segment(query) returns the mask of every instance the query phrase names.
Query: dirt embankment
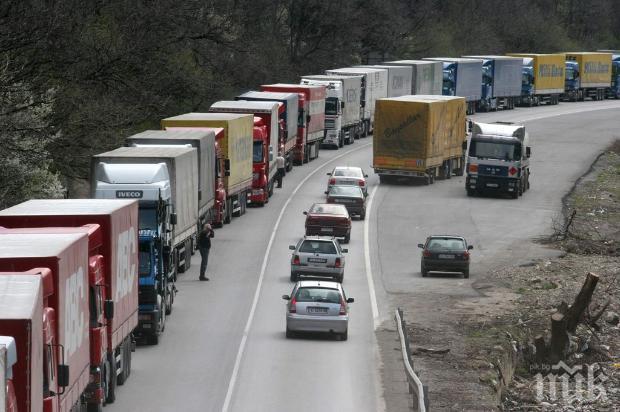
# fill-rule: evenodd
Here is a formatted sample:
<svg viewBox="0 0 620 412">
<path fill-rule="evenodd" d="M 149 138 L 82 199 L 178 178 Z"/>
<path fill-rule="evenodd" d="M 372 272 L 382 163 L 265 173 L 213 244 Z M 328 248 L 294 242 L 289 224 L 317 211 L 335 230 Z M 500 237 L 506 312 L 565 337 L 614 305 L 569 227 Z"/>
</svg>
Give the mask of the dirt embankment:
<svg viewBox="0 0 620 412">
<path fill-rule="evenodd" d="M 486 274 L 473 285 L 481 297 L 457 299 L 439 296 L 434 304 L 442 314 L 432 326 L 423 328 L 412 323 L 409 330 L 414 346 L 437 349 L 450 349 L 445 353 L 430 353 L 414 350 L 416 367 L 424 383 L 428 384 L 432 409 L 461 411 L 504 410 L 518 411 L 529 410 L 620 410 L 620 327 L 618 321 L 620 304 L 620 140 L 600 156 L 586 175 L 576 183 L 574 190 L 564 199 L 565 211 L 554 223 L 555 235 L 550 239 L 540 240 L 541 246 L 564 251 L 559 258 L 533 261 L 517 267 L 506 267 Z M 571 306 L 589 271 L 598 275 L 598 282 L 590 304 L 574 333 L 570 333 L 565 361 L 569 367 L 582 366 L 577 373 L 549 375 L 551 364 L 537 361 L 534 339 L 542 336 L 549 346 L 551 318 L 563 301 Z M 395 332 L 388 327 L 378 331 L 383 360 L 395 357 L 388 347 Z M 402 410 L 403 400 L 386 395 L 387 410 Z M 416 305 L 403 296 L 394 298 L 410 313 L 415 313 Z M 404 371 L 396 378 L 387 376 L 389 368 L 384 368 L 384 381 L 404 378 Z M 549 379 L 557 380 L 555 395 L 550 388 Z M 405 385 L 401 398 L 409 396 Z M 394 341 L 392 352 L 398 347 L 394 336 Z"/>
</svg>

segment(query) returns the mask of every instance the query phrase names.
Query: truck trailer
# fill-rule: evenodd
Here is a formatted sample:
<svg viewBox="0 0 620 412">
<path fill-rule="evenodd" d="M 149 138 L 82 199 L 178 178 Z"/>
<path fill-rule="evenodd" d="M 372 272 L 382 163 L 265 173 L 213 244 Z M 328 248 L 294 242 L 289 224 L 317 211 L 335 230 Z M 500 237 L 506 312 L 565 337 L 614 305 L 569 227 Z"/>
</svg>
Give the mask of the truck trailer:
<svg viewBox="0 0 620 412">
<path fill-rule="evenodd" d="M 383 69 L 351 67 L 335 69 L 326 71 L 325 75 L 348 76 L 362 75 L 361 101 L 362 115 L 362 128 L 359 136 L 363 137 L 367 136 L 373 132 L 374 128 L 375 106 L 378 99 L 387 97 L 388 83 L 388 75 L 387 70 Z"/>
<path fill-rule="evenodd" d="M 210 107 L 209 112 L 220 113 L 237 113 L 252 114 L 254 118 L 253 139 L 253 170 L 252 189 L 248 198 L 248 204 L 266 205 L 273 192 L 277 170 L 276 163 L 276 156 L 278 152 L 280 131 L 279 112 L 284 103 L 265 101 L 240 101 L 217 101 Z"/>
<path fill-rule="evenodd" d="M 308 75 L 301 78 L 301 85 L 320 86 L 326 87 L 325 112 L 325 132 L 322 144 L 326 146 L 331 146 L 337 148 L 343 147 L 346 144 L 352 144 L 360 132 L 362 115 L 361 103 L 362 87 L 362 76 L 339 76 L 317 75 Z"/>
<path fill-rule="evenodd" d="M 483 61 L 480 59 L 454 58 L 446 57 L 440 57 L 436 58 L 426 58 L 423 60 L 434 61 L 440 61 L 443 65 L 443 76 L 442 95 L 447 96 L 456 96 L 465 97 L 467 104 L 467 114 L 475 114 L 477 106 L 481 98 L 482 70 L 482 65 Z"/>
<path fill-rule="evenodd" d="M 482 71 L 482 84 L 481 97 L 477 109 L 480 111 L 486 111 L 501 109 L 514 109 L 515 105 L 521 94 L 521 83 L 522 59 L 517 57 L 489 55 L 472 55 L 463 57 L 483 60 Z"/>
<path fill-rule="evenodd" d="M 396 98 L 380 99 L 377 103 L 377 125 L 376 132 L 373 136 L 373 167 L 383 183 L 390 177 L 424 178 L 426 184 L 433 184 L 436 177 L 450 178 L 453 173 L 462 174 L 464 165 L 463 152 L 463 143 L 466 138 L 465 98 L 459 97 L 422 95 L 418 96 L 403 96 Z"/>
<path fill-rule="evenodd" d="M 531 151 L 528 133 L 523 125 L 508 123 L 500 123 L 488 124 L 474 122 L 467 152 L 467 174 L 465 187 L 468 196 L 484 192 L 505 193 L 509 194 L 514 198 L 521 196 L 530 186 L 529 179 L 530 175 L 529 162 Z"/>
<path fill-rule="evenodd" d="M 560 95 L 564 92 L 565 74 L 565 58 L 564 54 L 546 54 L 524 53 L 510 53 L 506 55 L 523 58 L 521 95 L 518 104 L 522 106 L 536 106 L 544 102 L 551 105 L 559 104 Z"/>
<path fill-rule="evenodd" d="M 438 61 L 416 60 L 399 60 L 397 61 L 390 61 L 382 63 L 383 65 L 396 66 L 404 66 L 412 68 L 411 93 L 413 95 L 442 95 L 443 73 L 443 63 Z"/>
<path fill-rule="evenodd" d="M 607 90 L 611 88 L 612 72 L 612 53 L 586 52 L 566 52 L 565 83 L 564 92 L 562 96 L 564 101 L 582 101 L 588 97 L 594 100 L 604 100 Z"/>
<path fill-rule="evenodd" d="M 37 268 L 45 268 L 45 274 L 41 276 L 44 290 L 49 296 L 36 295 L 34 288 L 21 297 L 28 301 L 43 299 L 43 304 L 32 302 L 32 306 L 15 303 L 13 308 L 4 308 L 6 295 L 11 295 L 8 290 L 3 290 L 0 301 L 3 307 L 0 313 L 0 334 L 16 337 L 18 356 L 26 358 L 33 352 L 35 359 L 24 359 L 24 363 L 18 362 L 17 369 L 27 377 L 22 382 L 26 383 L 31 377 L 37 380 L 38 387 L 15 387 L 18 399 L 32 398 L 30 391 L 43 398 L 36 403 L 44 406 L 35 410 L 73 411 L 86 405 L 86 399 L 90 399 L 89 382 L 92 378 L 90 365 L 89 306 L 88 276 L 89 272 L 88 239 L 85 234 L 0 234 L 0 272 L 27 272 Z M 36 345 L 31 353 L 28 345 Z M 41 352 L 47 352 L 41 359 Z M 20 290 L 17 286 L 11 290 Z M 21 274 L 12 278 L 27 275 Z"/>
<path fill-rule="evenodd" d="M 89 293 L 102 303 L 90 317 L 97 320 L 97 326 L 91 329 L 91 336 L 97 336 L 91 342 L 91 374 L 96 377 L 91 384 L 95 398 L 89 399 L 90 403 L 97 404 L 99 394 L 95 389 L 103 388 L 109 400 L 113 400 L 116 384 L 123 384 L 130 375 L 131 367 L 131 353 L 134 348 L 133 330 L 138 326 L 138 294 L 146 292 L 143 285 L 138 286 L 138 275 L 144 284 L 145 273 L 138 274 L 138 202 L 131 200 L 53 199 L 29 200 L 0 212 L 0 226 L 19 233 L 65 233 L 82 233 L 88 235 L 89 251 Z"/>
<path fill-rule="evenodd" d="M 324 138 L 325 126 L 325 109 L 326 87 L 321 85 L 314 86 L 308 85 L 291 84 L 277 83 L 279 84 L 262 85 L 260 90 L 270 92 L 279 92 L 298 93 L 299 99 L 298 125 L 297 140 L 293 153 L 293 157 L 295 164 L 300 165 L 308 162 L 318 157 L 321 142 Z"/>
<path fill-rule="evenodd" d="M 251 91 L 235 97 L 235 100 L 260 101 L 281 102 L 284 106 L 284 111 L 280 112 L 280 118 L 283 122 L 282 134 L 280 140 L 279 154 L 285 158 L 286 171 L 292 170 L 293 164 L 293 154 L 297 141 L 297 133 L 299 98 L 298 93 L 287 93 L 269 92 Z"/>
<path fill-rule="evenodd" d="M 387 70 L 387 97 L 397 97 L 411 94 L 413 72 L 413 68 L 411 66 L 401 65 L 362 65 L 354 67 Z"/>
<path fill-rule="evenodd" d="M 161 122 L 162 129 L 185 128 L 199 129 L 204 128 L 223 128 L 223 133 L 216 135 L 216 145 L 219 149 L 224 160 L 223 182 L 226 199 L 224 203 L 224 223 L 230 223 L 233 216 L 240 216 L 246 213 L 247 199 L 248 194 L 251 190 L 253 174 L 252 165 L 253 136 L 254 116 L 250 114 L 218 113 L 188 113 L 164 119 Z"/>
</svg>

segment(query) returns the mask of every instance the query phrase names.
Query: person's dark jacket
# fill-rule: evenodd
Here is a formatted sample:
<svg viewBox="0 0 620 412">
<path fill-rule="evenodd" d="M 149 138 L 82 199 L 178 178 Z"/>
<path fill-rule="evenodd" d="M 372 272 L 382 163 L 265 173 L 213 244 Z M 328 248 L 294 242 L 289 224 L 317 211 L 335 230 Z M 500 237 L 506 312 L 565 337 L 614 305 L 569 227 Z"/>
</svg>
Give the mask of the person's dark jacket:
<svg viewBox="0 0 620 412">
<path fill-rule="evenodd" d="M 198 237 L 198 248 L 209 249 L 210 249 L 211 245 L 211 240 L 214 236 L 214 234 L 213 230 L 211 230 L 203 231 L 205 230 L 201 231 Z"/>
</svg>

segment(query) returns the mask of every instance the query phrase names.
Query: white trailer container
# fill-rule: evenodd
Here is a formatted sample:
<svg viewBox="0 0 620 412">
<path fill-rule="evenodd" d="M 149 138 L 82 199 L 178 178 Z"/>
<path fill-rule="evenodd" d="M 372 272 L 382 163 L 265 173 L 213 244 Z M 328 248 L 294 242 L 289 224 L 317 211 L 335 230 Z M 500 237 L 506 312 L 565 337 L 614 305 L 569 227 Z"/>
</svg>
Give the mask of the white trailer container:
<svg viewBox="0 0 620 412">
<path fill-rule="evenodd" d="M 423 60 L 435 61 L 439 61 L 443 63 L 443 81 L 442 94 L 448 96 L 454 96 L 465 97 L 467 104 L 467 114 L 471 114 L 475 113 L 476 106 L 481 98 L 482 72 L 482 65 L 483 61 L 480 59 L 454 58 L 446 57 L 439 57 L 437 58 L 426 58 Z"/>
<path fill-rule="evenodd" d="M 482 93 L 478 109 L 483 111 L 494 110 L 499 108 L 508 109 L 513 109 L 517 101 L 521 94 L 522 72 L 522 58 L 507 56 L 484 55 L 463 56 L 464 58 L 483 59 L 483 64 Z"/>
<path fill-rule="evenodd" d="M 361 117 L 362 75 L 349 76 L 333 75 L 310 75 L 301 77 L 300 84 L 315 85 L 321 85 L 326 86 L 325 115 L 325 136 L 323 144 L 341 147 L 346 143 L 353 143 L 355 137 L 359 132 Z"/>
<path fill-rule="evenodd" d="M 374 130 L 374 118 L 376 101 L 381 98 L 387 98 L 387 90 L 388 74 L 386 69 L 376 69 L 349 67 L 330 70 L 325 71 L 327 75 L 347 76 L 358 75 L 362 75 L 362 95 L 361 99 L 362 109 L 362 129 L 360 132 L 360 137 L 365 137 Z"/>
<path fill-rule="evenodd" d="M 411 66 L 383 65 L 361 65 L 355 67 L 387 70 L 388 74 L 387 87 L 387 97 L 397 97 L 411 94 L 412 86 L 412 77 L 413 69 Z"/>
<path fill-rule="evenodd" d="M 383 65 L 392 66 L 400 66 L 411 67 L 412 71 L 411 90 L 411 95 L 441 95 L 442 93 L 443 66 L 442 62 L 437 62 L 421 60 L 401 60 L 395 61 L 384 62 Z"/>
</svg>

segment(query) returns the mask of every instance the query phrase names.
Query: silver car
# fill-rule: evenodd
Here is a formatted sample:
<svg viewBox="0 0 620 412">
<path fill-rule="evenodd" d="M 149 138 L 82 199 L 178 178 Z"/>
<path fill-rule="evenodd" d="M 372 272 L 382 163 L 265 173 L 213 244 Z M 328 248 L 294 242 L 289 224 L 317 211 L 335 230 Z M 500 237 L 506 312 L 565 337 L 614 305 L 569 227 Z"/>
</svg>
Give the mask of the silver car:
<svg viewBox="0 0 620 412">
<path fill-rule="evenodd" d="M 295 245 L 290 245 L 288 249 L 293 250 L 291 261 L 291 269 L 290 280 L 294 282 L 298 281 L 301 276 L 324 277 L 332 278 L 339 282 L 343 281 L 345 262 L 344 254 L 349 250 L 341 248 L 340 244 L 336 238 L 325 236 L 305 236 Z"/>
<path fill-rule="evenodd" d="M 347 340 L 348 336 L 349 304 L 354 302 L 354 298 L 347 298 L 341 284 L 336 282 L 328 281 L 304 280 L 296 283 L 290 296 L 285 294 L 281 297 L 288 302 L 286 306 L 286 338 L 292 338 L 296 332 L 323 332 L 335 334 L 342 340 Z"/>
<path fill-rule="evenodd" d="M 329 191 L 332 186 L 339 185 L 355 185 L 361 188 L 366 197 L 368 193 L 366 178 L 369 176 L 359 167 L 339 166 L 334 168 L 332 172 L 327 174 L 329 177 L 327 191 Z"/>
</svg>

